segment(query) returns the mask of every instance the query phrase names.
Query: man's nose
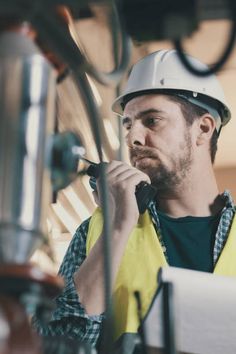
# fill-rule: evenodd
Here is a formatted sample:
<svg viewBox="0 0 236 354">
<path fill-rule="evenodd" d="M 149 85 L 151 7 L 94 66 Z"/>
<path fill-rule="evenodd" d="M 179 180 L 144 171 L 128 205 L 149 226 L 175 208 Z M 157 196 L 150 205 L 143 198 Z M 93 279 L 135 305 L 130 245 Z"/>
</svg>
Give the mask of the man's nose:
<svg viewBox="0 0 236 354">
<path fill-rule="evenodd" d="M 144 146 L 145 144 L 145 130 L 140 123 L 141 122 L 135 122 L 130 128 L 130 129 L 126 137 L 126 141 L 128 146 Z"/>
</svg>

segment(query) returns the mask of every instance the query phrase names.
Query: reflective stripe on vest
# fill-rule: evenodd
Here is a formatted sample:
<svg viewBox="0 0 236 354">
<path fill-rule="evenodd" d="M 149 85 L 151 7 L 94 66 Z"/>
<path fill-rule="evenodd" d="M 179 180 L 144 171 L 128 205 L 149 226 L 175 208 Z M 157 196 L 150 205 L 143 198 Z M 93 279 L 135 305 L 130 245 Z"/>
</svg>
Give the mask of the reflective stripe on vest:
<svg viewBox="0 0 236 354">
<path fill-rule="evenodd" d="M 130 236 L 120 266 L 115 284 L 113 295 L 113 301 L 115 321 L 115 340 L 119 338 L 123 333 L 136 333 L 139 326 L 139 320 L 137 314 L 137 304 L 134 294 L 135 290 L 140 292 L 142 307 L 141 314 L 143 318 L 148 310 L 157 288 L 157 274 L 160 267 L 168 266 L 154 227 L 148 212 L 147 211 L 142 215 L 140 215 L 137 226 L 135 227 Z M 214 269 L 214 274 L 236 276 L 236 216 L 234 218 L 231 229 L 225 246 Z M 90 221 L 86 247 L 87 256 L 102 232 L 103 222 L 101 208 L 97 208 Z"/>
</svg>

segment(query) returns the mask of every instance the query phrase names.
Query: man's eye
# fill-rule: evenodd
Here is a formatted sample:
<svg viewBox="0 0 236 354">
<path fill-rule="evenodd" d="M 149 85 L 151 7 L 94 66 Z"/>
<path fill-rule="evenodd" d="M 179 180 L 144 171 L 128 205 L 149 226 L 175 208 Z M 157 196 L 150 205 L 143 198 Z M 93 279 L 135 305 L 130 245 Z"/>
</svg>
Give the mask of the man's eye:
<svg viewBox="0 0 236 354">
<path fill-rule="evenodd" d="M 131 128 L 131 124 L 127 125 L 129 124 L 127 124 L 123 126 L 126 131 L 130 130 Z"/>
<path fill-rule="evenodd" d="M 148 126 L 152 126 L 157 124 L 158 123 L 158 119 L 153 117 L 150 117 L 146 119 L 146 125 Z"/>
</svg>

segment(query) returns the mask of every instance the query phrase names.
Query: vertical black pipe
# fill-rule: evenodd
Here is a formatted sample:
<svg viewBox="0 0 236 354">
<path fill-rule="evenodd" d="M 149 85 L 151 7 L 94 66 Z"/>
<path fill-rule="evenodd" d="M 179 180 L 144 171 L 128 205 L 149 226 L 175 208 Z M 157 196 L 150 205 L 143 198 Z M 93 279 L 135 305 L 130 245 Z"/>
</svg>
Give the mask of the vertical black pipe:
<svg viewBox="0 0 236 354">
<path fill-rule="evenodd" d="M 176 354 L 175 334 L 174 315 L 173 293 L 173 284 L 169 282 L 164 282 L 163 285 L 163 331 L 164 349 L 164 353 L 167 354 Z"/>
</svg>

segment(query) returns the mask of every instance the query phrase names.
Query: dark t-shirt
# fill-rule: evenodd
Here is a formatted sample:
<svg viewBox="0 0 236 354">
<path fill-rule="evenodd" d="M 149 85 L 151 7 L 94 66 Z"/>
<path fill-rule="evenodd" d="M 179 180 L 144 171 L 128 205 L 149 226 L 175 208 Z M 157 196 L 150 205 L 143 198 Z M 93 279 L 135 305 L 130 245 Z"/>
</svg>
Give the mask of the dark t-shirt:
<svg viewBox="0 0 236 354">
<path fill-rule="evenodd" d="M 163 240 L 167 251 L 168 262 L 170 266 L 185 268 L 208 272 L 213 272 L 213 251 L 216 233 L 221 214 L 215 216 L 199 217 L 188 216 L 179 218 L 172 218 L 158 211 L 158 213 Z"/>
</svg>

